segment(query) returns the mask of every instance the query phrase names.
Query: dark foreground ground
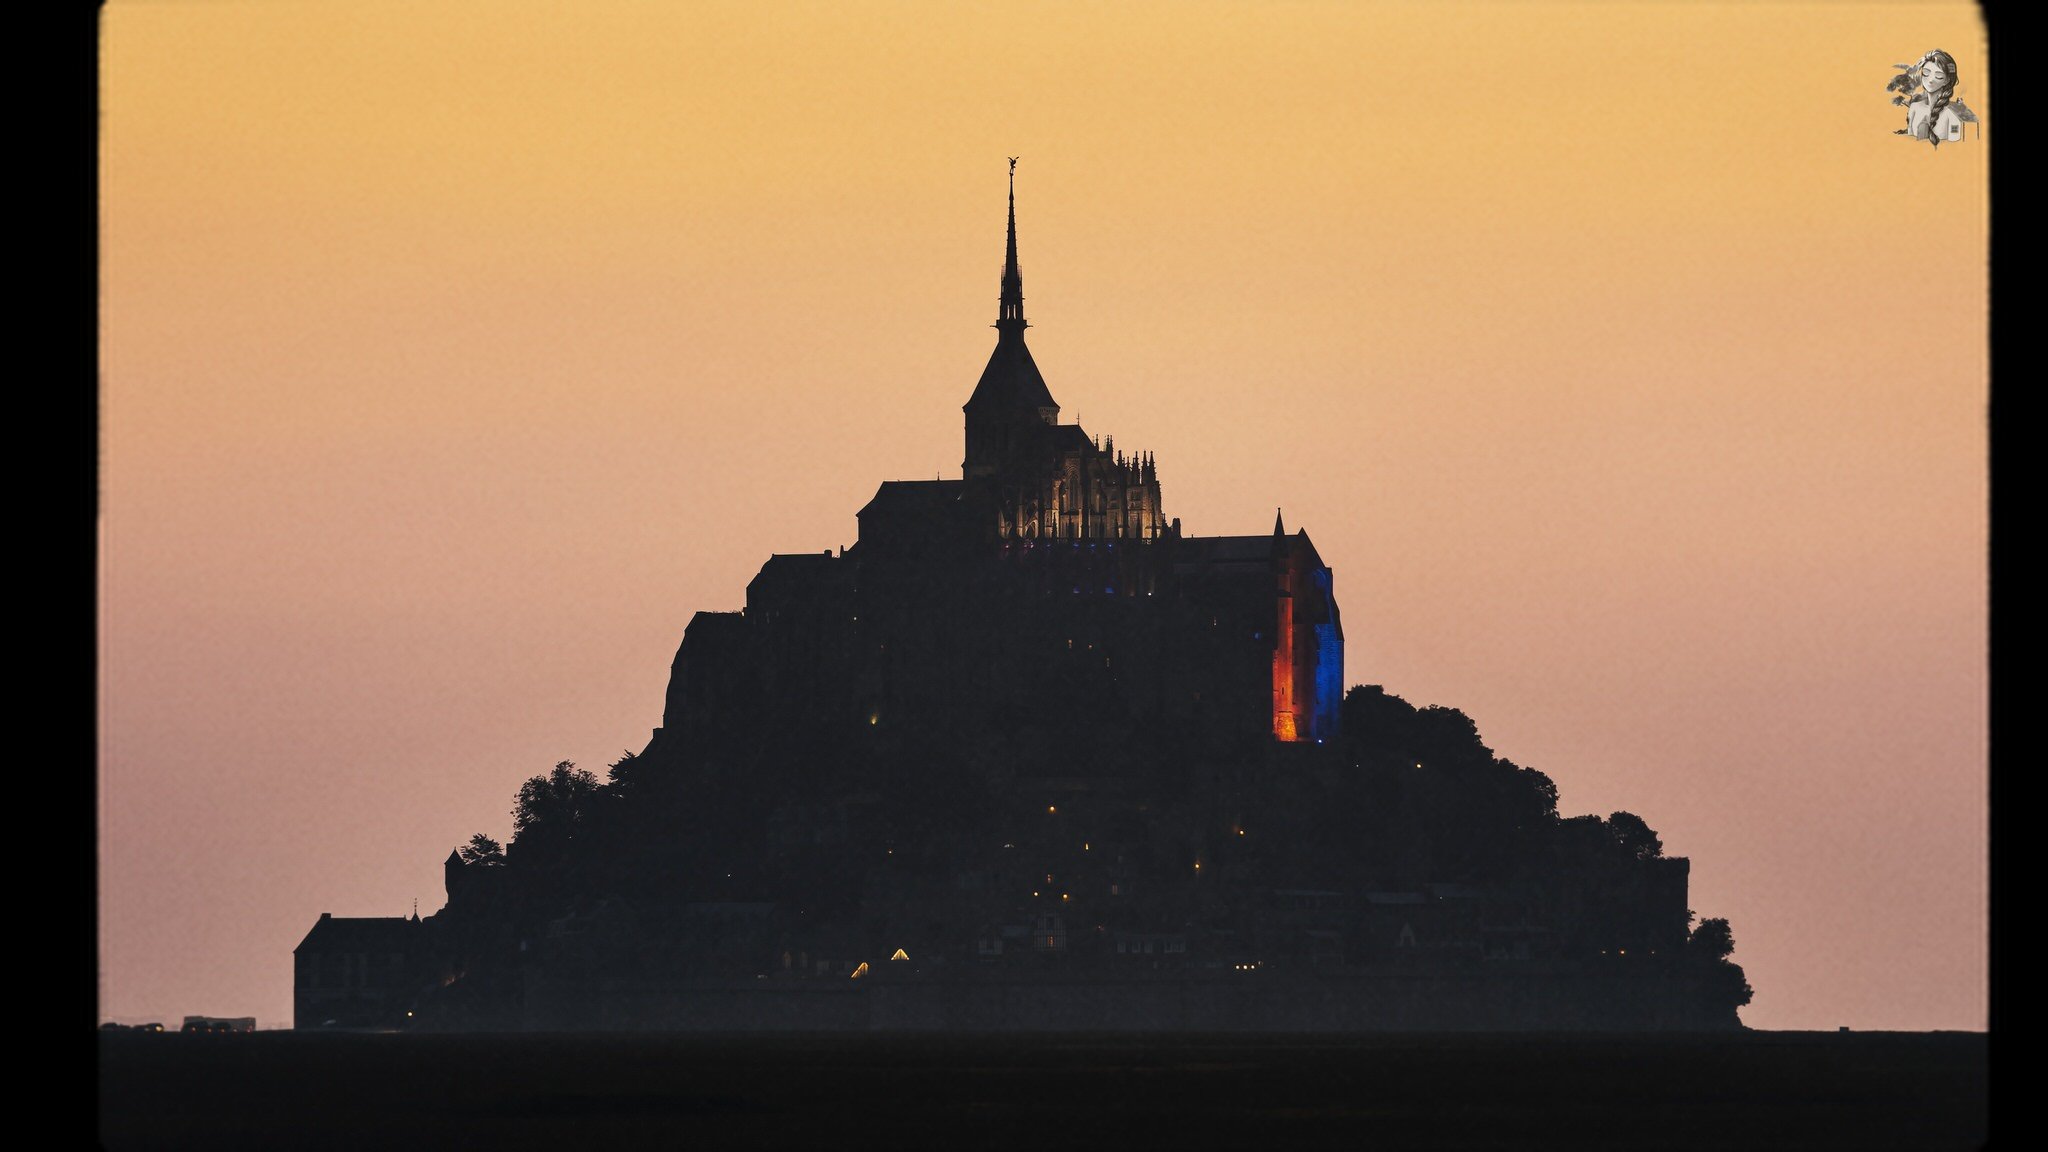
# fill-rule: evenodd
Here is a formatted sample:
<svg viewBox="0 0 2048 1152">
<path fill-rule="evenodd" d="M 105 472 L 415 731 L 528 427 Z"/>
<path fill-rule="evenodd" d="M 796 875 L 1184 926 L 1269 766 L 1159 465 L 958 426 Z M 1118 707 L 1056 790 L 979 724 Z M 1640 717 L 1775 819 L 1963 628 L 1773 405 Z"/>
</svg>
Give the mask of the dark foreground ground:
<svg viewBox="0 0 2048 1152">
<path fill-rule="evenodd" d="M 1985 1143 L 1987 1050 L 1984 1035 L 1747 1033 L 1724 1036 L 1447 1035 L 1354 1037 L 719 1037 L 654 1035 L 328 1035 L 276 1032 L 234 1036 L 101 1034 L 101 1143 L 106 1148 L 650 1148 L 794 1147 L 835 1151 L 871 1148 L 1524 1148 L 1963 1149 Z"/>
</svg>

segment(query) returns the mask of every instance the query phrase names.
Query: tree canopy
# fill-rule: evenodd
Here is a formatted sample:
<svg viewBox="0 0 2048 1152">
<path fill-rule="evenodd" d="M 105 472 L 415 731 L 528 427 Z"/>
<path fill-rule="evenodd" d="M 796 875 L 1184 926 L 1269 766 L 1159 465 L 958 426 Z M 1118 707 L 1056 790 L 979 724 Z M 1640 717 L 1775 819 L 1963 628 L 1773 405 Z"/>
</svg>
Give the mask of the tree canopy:
<svg viewBox="0 0 2048 1152">
<path fill-rule="evenodd" d="M 1642 818 L 1626 811 L 1617 811 L 1608 816 L 1607 825 L 1617 842 L 1636 859 L 1643 860 L 1660 858 L 1663 854 L 1663 846 L 1660 838 Z"/>
<path fill-rule="evenodd" d="M 560 842 L 571 839 L 588 821 L 601 786 L 594 775 L 586 770 L 577 769 L 572 761 L 561 761 L 550 773 L 529 778 L 519 789 L 513 811 L 516 844 L 529 845 L 536 840 Z"/>
<path fill-rule="evenodd" d="M 1692 931 L 1688 940 L 1688 949 L 1707 959 L 1724 959 L 1733 954 L 1734 944 L 1730 922 L 1724 918 L 1709 918 L 1701 921 Z"/>
<path fill-rule="evenodd" d="M 500 842 L 482 832 L 473 835 L 468 843 L 457 849 L 458 858 L 466 865 L 494 866 L 504 864 L 504 852 Z"/>
<path fill-rule="evenodd" d="M 1440 876 L 1500 873 L 1557 825 L 1557 787 L 1547 775 L 1495 755 L 1482 738 L 1474 720 L 1458 709 L 1439 706 L 1415 707 L 1377 685 L 1355 686 L 1343 700 L 1343 738 L 1350 762 L 1363 775 L 1360 809 L 1353 818 L 1362 822 L 1361 836 L 1385 844 L 1402 844 L 1399 852 L 1409 863 Z"/>
</svg>

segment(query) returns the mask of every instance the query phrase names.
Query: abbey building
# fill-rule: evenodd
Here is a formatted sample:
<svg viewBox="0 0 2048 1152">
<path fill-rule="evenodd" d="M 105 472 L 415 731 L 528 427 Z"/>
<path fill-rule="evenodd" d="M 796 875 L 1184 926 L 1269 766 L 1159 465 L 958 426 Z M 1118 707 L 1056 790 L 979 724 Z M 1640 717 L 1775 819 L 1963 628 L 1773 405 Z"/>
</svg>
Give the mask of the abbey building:
<svg viewBox="0 0 2048 1152">
<path fill-rule="evenodd" d="M 1343 632 L 1330 572 L 1304 530 L 1289 534 L 1278 515 L 1271 534 L 1194 537 L 1165 515 L 1159 467 L 1150 452 L 1127 452 L 1059 418 L 1061 409 L 1027 344 L 1013 177 L 995 347 L 964 405 L 965 447 L 961 478 L 884 482 L 858 514 L 858 542 L 842 551 L 772 555 L 749 587 L 743 611 L 698 613 L 674 662 L 665 718 L 649 754 L 761 726 L 810 728 L 822 736 L 858 727 L 955 725 L 1007 732 L 1037 724 L 1054 737 L 1118 729 L 1148 740 L 1188 736 L 1198 748 L 1239 757 L 1250 743 L 1320 741 L 1335 737 L 1343 681 Z"/>
</svg>

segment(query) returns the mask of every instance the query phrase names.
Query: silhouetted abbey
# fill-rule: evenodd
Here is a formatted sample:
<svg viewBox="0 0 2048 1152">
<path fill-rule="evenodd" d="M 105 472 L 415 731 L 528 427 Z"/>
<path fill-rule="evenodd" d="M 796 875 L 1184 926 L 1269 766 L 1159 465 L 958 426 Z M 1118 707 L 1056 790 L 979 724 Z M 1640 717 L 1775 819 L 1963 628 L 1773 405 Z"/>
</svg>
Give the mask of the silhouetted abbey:
<svg viewBox="0 0 2048 1152">
<path fill-rule="evenodd" d="M 1414 708 L 1374 687 L 1343 692 L 1344 635 L 1329 570 L 1304 532 L 1198 537 L 1165 515 L 1157 462 L 1067 424 L 1026 343 L 1013 175 L 995 348 L 966 402 L 962 478 L 885 482 L 858 514 L 858 542 L 845 549 L 771 556 L 747 588 L 744 610 L 696 614 L 673 661 L 662 727 L 603 780 L 565 764 L 521 788 L 511 846 L 480 837 L 446 861 L 447 907 L 423 922 L 378 921 L 374 931 L 324 916 L 298 951 L 299 1026 L 582 1027 L 1360 1028 L 1729 1026 L 1748 995 L 1722 920 L 1691 928 L 1685 859 L 1664 858 L 1654 832 L 1630 814 L 1559 819 L 1550 779 L 1493 755 L 1461 712 Z M 352 957 L 340 944 L 374 937 L 380 954 Z"/>
<path fill-rule="evenodd" d="M 995 349 L 966 403 L 963 479 L 885 482 L 858 513 L 859 541 L 846 551 L 772 556 L 749 586 L 743 612 L 697 614 L 675 659 L 663 728 L 647 753 L 719 743 L 728 735 L 798 724 L 844 739 L 854 726 L 926 729 L 936 724 L 1008 732 L 1041 726 L 1064 760 L 1094 756 L 1075 739 L 1109 724 L 1154 738 L 1170 730 L 1232 756 L 1258 748 L 1262 738 L 1320 741 L 1336 734 L 1343 681 L 1342 631 L 1327 569 L 1304 531 L 1288 536 L 1277 516 L 1271 535 L 1189 537 L 1163 515 L 1159 470 L 1149 454 L 1127 454 L 1058 419 L 1060 411 L 1026 344 L 1013 192 Z"/>
</svg>

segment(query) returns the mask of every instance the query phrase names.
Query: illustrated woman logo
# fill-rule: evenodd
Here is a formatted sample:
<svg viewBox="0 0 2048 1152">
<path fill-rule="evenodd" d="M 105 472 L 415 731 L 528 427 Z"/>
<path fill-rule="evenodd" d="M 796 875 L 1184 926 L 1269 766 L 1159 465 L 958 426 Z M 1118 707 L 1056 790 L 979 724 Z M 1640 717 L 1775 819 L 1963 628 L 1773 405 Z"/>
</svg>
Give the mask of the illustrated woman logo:
<svg viewBox="0 0 2048 1152">
<path fill-rule="evenodd" d="M 1892 102 L 1907 108 L 1907 127 L 1895 130 L 1895 134 L 1928 141 L 1937 148 L 1941 142 L 1962 140 L 1963 124 L 1977 121 L 1977 116 L 1955 97 L 1958 81 L 1954 58 L 1946 51 L 1934 50 L 1926 53 L 1913 65 L 1899 64 L 1894 66 L 1902 72 L 1888 83 L 1887 90 L 1896 92 Z"/>
</svg>

